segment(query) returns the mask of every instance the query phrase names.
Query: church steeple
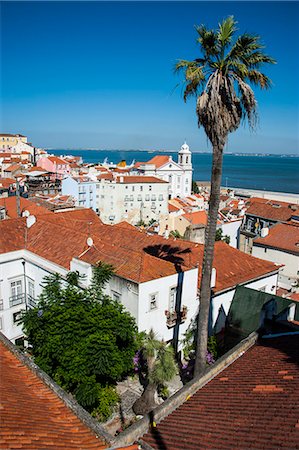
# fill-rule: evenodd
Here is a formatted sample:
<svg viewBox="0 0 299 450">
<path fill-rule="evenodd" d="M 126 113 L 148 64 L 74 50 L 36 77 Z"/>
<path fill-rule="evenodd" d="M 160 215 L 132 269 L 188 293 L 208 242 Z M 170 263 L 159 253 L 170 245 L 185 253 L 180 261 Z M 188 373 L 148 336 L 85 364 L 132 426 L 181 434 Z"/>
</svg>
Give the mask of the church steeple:
<svg viewBox="0 0 299 450">
<path fill-rule="evenodd" d="M 178 153 L 178 163 L 185 169 L 192 169 L 192 162 L 191 157 L 192 159 L 192 154 L 189 147 L 185 141 L 180 150 Z"/>
</svg>

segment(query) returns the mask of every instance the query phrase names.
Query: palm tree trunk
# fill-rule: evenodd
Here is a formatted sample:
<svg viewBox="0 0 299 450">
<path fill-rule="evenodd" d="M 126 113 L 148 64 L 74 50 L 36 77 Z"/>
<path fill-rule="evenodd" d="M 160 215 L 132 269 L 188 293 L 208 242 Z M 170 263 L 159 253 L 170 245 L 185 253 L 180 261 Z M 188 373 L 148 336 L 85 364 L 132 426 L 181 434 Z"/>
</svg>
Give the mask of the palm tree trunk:
<svg viewBox="0 0 299 450">
<path fill-rule="evenodd" d="M 194 376 L 200 375 L 204 370 L 206 366 L 206 358 L 208 334 L 209 316 L 211 289 L 211 278 L 214 253 L 214 248 L 216 232 L 218 212 L 220 200 L 220 191 L 222 172 L 223 149 L 224 145 L 213 146 L 213 158 L 211 180 L 211 188 L 209 206 L 208 223 L 205 238 L 205 244 L 202 271 L 200 293 L 200 304 L 197 327 L 196 357 L 195 361 Z"/>
<path fill-rule="evenodd" d="M 155 394 L 157 389 L 156 385 L 152 383 L 148 383 L 143 392 L 140 398 L 137 399 L 133 405 L 133 410 L 136 415 L 144 415 L 148 413 L 154 409 L 157 406 L 155 402 Z"/>
</svg>

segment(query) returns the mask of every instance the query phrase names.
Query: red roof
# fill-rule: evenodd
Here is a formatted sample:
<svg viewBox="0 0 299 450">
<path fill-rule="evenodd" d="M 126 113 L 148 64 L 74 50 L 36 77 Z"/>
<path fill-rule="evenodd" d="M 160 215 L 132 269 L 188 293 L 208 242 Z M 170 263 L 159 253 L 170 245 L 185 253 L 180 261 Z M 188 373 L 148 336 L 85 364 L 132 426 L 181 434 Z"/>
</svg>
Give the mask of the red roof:
<svg viewBox="0 0 299 450">
<path fill-rule="evenodd" d="M 6 172 L 13 172 L 21 169 L 22 166 L 19 164 L 13 164 L 11 165 L 4 170 Z"/>
<path fill-rule="evenodd" d="M 44 214 L 49 212 L 46 208 L 39 206 L 33 202 L 25 198 L 21 197 L 20 198 L 20 203 L 21 215 L 25 210 L 29 211 L 29 213 L 37 216 L 41 214 Z M 16 218 L 18 217 L 17 212 L 17 197 L 15 196 L 9 196 L 11 197 L 6 197 L 0 198 L 0 205 L 5 207 L 6 208 L 7 216 L 12 219 L 12 218 Z"/>
<path fill-rule="evenodd" d="M 6 345 L 1 337 L 0 346 L 1 378 L 1 404 L 0 412 L 1 418 L 0 445 L 2 449 L 26 449 L 30 450 L 39 449 L 101 449 L 108 448 L 103 439 L 98 438 L 94 432 L 84 424 L 74 412 L 67 406 L 57 393 L 46 384 L 36 371 L 32 370 L 30 366 Z"/>
<path fill-rule="evenodd" d="M 264 247 L 268 247 L 280 250 L 294 253 L 299 255 L 299 227 L 288 224 L 279 223 L 269 229 L 269 234 L 263 238 L 261 237 L 254 239 L 253 244 Z"/>
<path fill-rule="evenodd" d="M 49 156 L 48 159 L 53 163 L 57 165 L 68 165 L 68 162 L 58 157 L 54 156 Z"/>
<path fill-rule="evenodd" d="M 145 163 L 142 164 L 151 165 L 155 165 L 156 168 L 160 168 L 161 167 L 169 162 L 170 158 L 168 155 L 159 155 L 154 157 Z"/>
<path fill-rule="evenodd" d="M 171 212 L 175 212 L 180 211 L 180 208 L 179 208 L 174 205 L 172 205 L 169 201 L 168 205 L 168 209 L 169 213 Z"/>
<path fill-rule="evenodd" d="M 16 183 L 16 179 L 11 178 L 7 178 L 7 177 L 5 178 L 0 178 L 0 188 L 2 187 L 6 189 L 7 189 L 12 185 Z"/>
<path fill-rule="evenodd" d="M 154 449 L 174 450 L 235 449 L 298 449 L 299 437 L 299 372 L 298 368 L 299 354 L 299 335 L 291 335 L 275 338 L 270 338 L 262 340 L 251 348 L 228 367 L 201 388 L 190 398 L 148 432 L 142 439 Z"/>
<path fill-rule="evenodd" d="M 191 213 L 187 213 L 183 215 L 184 218 L 188 220 L 191 224 L 196 225 L 202 224 L 203 225 L 207 225 L 207 215 L 206 211 L 198 211 Z"/>
<path fill-rule="evenodd" d="M 246 212 L 246 215 L 252 215 L 279 222 L 284 222 L 290 220 L 291 216 L 299 213 L 298 205 L 294 205 L 283 202 L 280 202 L 267 200 L 263 202 L 261 201 L 255 202 L 257 201 L 252 202 Z"/>
<path fill-rule="evenodd" d="M 182 271 L 199 266 L 199 282 L 200 282 L 203 253 L 203 245 L 181 240 L 164 239 L 160 236 L 150 236 L 132 227 L 125 227 L 104 225 L 92 210 L 82 209 L 76 211 L 53 213 L 38 216 L 36 223 L 26 232 L 26 248 L 35 253 L 69 270 L 72 258 L 77 257 L 94 265 L 101 261 L 112 264 L 120 277 L 140 283 L 175 274 L 178 270 L 178 265 Z M 236 249 L 222 242 L 217 242 L 215 248 L 215 256 L 213 265 L 217 272 L 215 293 L 232 288 L 236 285 L 250 281 L 278 270 L 278 266 L 270 262 L 255 258 Z M 25 236 L 25 223 L 22 218 L 14 221 L 0 221 L 0 253 L 11 251 L 24 248 Z M 94 246 L 88 248 L 86 240 L 90 235 L 93 240 Z M 17 239 L 10 242 L 6 235 L 7 231 L 11 236 L 17 235 Z"/>
</svg>

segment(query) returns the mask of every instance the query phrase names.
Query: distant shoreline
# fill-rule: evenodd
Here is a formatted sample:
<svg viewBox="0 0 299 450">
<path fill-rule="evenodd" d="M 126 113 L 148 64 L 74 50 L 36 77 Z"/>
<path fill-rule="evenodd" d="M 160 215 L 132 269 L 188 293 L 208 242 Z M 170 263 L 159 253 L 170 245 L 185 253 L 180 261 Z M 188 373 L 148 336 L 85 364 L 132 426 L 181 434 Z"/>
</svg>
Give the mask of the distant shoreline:
<svg viewBox="0 0 299 450">
<path fill-rule="evenodd" d="M 63 149 L 55 148 L 45 148 L 45 150 L 50 151 L 61 152 L 65 151 L 72 152 L 70 151 L 78 152 L 82 151 L 86 152 L 90 151 L 105 152 L 137 152 L 158 153 L 167 153 L 176 154 L 179 152 L 176 150 L 152 150 L 130 149 L 112 149 L 106 150 L 108 149 L 84 148 L 67 148 Z M 286 154 L 285 153 L 279 154 L 264 153 L 232 152 L 224 152 L 224 156 L 228 155 L 230 156 L 253 157 L 286 157 L 299 158 L 299 154 L 294 153 Z M 204 151 L 206 152 L 193 150 L 192 152 L 193 154 L 212 155 L 212 152 Z"/>
</svg>

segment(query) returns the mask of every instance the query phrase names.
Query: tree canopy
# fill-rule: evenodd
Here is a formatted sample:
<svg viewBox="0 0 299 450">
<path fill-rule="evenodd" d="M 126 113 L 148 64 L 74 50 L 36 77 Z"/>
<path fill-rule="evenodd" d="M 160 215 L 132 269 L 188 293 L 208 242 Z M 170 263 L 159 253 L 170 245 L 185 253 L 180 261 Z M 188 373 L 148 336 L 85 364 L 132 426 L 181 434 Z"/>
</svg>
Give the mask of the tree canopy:
<svg viewBox="0 0 299 450">
<path fill-rule="evenodd" d="M 22 320 L 35 362 L 57 382 L 65 390 L 75 395 L 79 403 L 102 421 L 110 415 L 110 404 L 116 401 L 117 397 L 113 387 L 115 383 L 130 372 L 133 367 L 133 357 L 137 349 L 137 328 L 134 320 L 121 304 L 104 295 L 103 288 L 106 281 L 110 278 L 112 271 L 109 266 L 103 265 L 95 269 L 91 287 L 87 289 L 78 288 L 78 276 L 70 272 L 65 283 L 58 274 L 46 277 L 43 291 L 39 299 L 38 306 L 25 312 Z"/>
</svg>

